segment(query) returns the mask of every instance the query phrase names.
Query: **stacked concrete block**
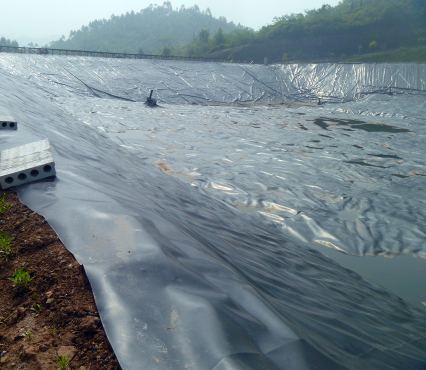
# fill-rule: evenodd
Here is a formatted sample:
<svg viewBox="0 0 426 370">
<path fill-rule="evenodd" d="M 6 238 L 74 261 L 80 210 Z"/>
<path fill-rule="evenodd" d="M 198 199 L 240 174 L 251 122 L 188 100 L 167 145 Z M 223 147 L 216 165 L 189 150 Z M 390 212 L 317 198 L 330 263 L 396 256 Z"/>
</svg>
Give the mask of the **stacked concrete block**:
<svg viewBox="0 0 426 370">
<path fill-rule="evenodd" d="M 49 141 L 47 139 L 4 150 L 0 154 L 0 188 L 5 189 L 56 176 L 55 165 L 53 158 Z"/>
</svg>

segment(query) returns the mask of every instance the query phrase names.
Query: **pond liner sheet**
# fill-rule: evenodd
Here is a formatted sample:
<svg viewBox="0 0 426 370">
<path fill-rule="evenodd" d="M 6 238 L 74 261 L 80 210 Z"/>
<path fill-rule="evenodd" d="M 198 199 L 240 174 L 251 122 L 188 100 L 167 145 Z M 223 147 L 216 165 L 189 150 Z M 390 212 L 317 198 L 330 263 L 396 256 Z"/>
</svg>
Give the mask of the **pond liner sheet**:
<svg viewBox="0 0 426 370">
<path fill-rule="evenodd" d="M 139 115 L 147 114 L 143 103 L 150 88 L 155 90 L 160 104 L 166 104 L 165 110 L 179 114 L 182 105 L 208 105 L 208 112 L 231 115 L 237 104 L 315 103 L 319 97 L 344 109 L 344 104 L 374 94 L 397 94 L 421 96 L 426 89 L 426 67 L 422 65 L 310 65 L 256 66 L 201 63 L 141 61 L 1 54 L 0 59 L 0 107 L 20 120 L 20 132 L 1 132 L 0 143 L 3 149 L 48 137 L 53 147 L 58 179 L 19 187 L 19 197 L 30 207 L 44 216 L 76 258 L 85 266 L 108 337 L 124 369 L 210 369 L 214 370 L 245 369 L 426 369 L 426 313 L 384 289 L 372 284 L 324 255 L 308 241 L 304 243 L 273 223 L 230 206 L 225 200 L 158 169 L 153 163 L 152 152 L 144 148 L 136 151 L 80 114 L 86 109 L 83 102 L 88 101 L 100 109 L 105 102 L 111 107 L 118 101 L 123 111 L 134 106 Z M 109 110 L 103 113 L 103 122 L 116 121 Z M 136 120 L 116 123 L 124 128 L 138 122 Z M 423 232 L 420 219 L 415 227 L 420 239 Z M 424 185 L 424 177 L 415 177 L 417 187 Z M 337 122 L 325 120 L 328 125 L 339 127 Z M 310 115 L 313 107 L 300 110 Z M 177 124 L 170 115 L 168 125 Z M 425 247 L 415 242 L 422 254 Z M 318 132 L 330 134 L 318 126 Z"/>
</svg>

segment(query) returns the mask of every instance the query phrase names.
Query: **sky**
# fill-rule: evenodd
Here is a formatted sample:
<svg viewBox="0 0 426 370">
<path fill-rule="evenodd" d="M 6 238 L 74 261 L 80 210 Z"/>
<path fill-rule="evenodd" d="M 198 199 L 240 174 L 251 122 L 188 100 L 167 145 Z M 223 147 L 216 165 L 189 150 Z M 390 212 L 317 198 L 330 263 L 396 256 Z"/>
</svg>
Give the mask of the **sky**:
<svg viewBox="0 0 426 370">
<path fill-rule="evenodd" d="M 132 10 L 138 11 L 146 7 L 150 4 L 161 4 L 165 1 L 145 0 L 12 0 L 3 0 L 0 4 L 0 36 L 15 39 L 24 45 L 31 41 L 43 44 L 57 39 L 62 35 L 68 36 L 69 32 L 77 29 L 95 19 L 108 18 L 113 14 L 118 15 Z M 170 0 L 174 8 L 184 5 L 188 7 L 196 4 L 202 9 L 210 8 L 214 17 L 225 16 L 228 20 L 257 29 L 272 22 L 273 18 L 287 14 L 302 12 L 306 10 L 320 7 L 324 4 L 337 5 L 341 0 L 214 0 Z"/>
</svg>

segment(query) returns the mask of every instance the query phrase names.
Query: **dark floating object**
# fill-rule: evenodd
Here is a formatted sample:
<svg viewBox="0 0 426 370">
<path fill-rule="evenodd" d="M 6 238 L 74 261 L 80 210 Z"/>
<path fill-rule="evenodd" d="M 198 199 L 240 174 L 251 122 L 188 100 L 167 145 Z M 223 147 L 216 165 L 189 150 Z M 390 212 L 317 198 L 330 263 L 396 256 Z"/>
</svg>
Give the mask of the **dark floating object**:
<svg viewBox="0 0 426 370">
<path fill-rule="evenodd" d="M 157 104 L 157 100 L 153 98 L 152 97 L 153 93 L 153 89 L 152 91 L 151 89 L 149 97 L 146 100 L 145 104 L 150 107 L 155 107 L 159 106 Z"/>
<path fill-rule="evenodd" d="M 318 105 L 323 105 L 326 103 L 322 101 L 321 98 L 319 98 L 317 104 Z"/>
</svg>

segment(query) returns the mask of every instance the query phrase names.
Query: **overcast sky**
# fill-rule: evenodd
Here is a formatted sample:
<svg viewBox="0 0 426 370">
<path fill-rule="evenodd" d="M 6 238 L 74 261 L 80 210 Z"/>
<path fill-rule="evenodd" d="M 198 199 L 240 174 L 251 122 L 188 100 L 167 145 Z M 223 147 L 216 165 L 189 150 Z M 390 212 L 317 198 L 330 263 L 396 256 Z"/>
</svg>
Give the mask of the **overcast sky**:
<svg viewBox="0 0 426 370">
<path fill-rule="evenodd" d="M 60 37 L 62 34 L 68 35 L 71 30 L 77 29 L 95 19 L 108 18 L 113 14 L 118 15 L 133 10 L 138 11 L 151 4 L 162 4 L 164 1 L 140 0 L 5 0 L 0 2 L 0 36 L 16 39 L 21 43 L 25 44 L 30 41 L 40 42 L 44 43 Z M 257 28 L 272 22 L 274 17 L 320 7 L 324 4 L 336 5 L 340 0 L 201 0 L 190 1 L 184 0 L 171 0 L 173 7 L 198 5 L 201 9 L 210 8 L 214 16 L 224 16 L 230 20 L 250 27 Z"/>
</svg>

